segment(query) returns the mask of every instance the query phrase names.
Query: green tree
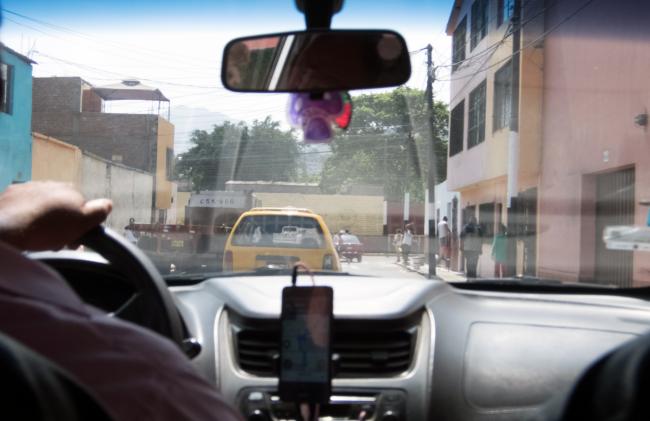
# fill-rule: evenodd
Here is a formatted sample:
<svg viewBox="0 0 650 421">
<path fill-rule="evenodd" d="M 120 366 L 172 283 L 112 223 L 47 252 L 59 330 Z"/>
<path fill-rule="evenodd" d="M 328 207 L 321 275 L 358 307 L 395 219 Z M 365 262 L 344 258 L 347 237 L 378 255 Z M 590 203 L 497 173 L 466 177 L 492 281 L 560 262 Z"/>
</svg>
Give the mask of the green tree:
<svg viewBox="0 0 650 421">
<path fill-rule="evenodd" d="M 224 190 L 226 181 L 230 180 L 253 181 L 290 181 L 296 176 L 300 148 L 292 130 L 285 131 L 280 128 L 280 123 L 267 117 L 263 120 L 255 120 L 249 124 L 242 122 L 236 124 L 229 122 L 214 126 L 212 132 L 201 130 L 194 131 L 191 138 L 192 147 L 186 152 L 177 156 L 176 171 L 179 178 L 190 180 L 193 190 Z"/>
<path fill-rule="evenodd" d="M 388 92 L 362 95 L 353 97 L 353 117 L 349 129 L 340 133 L 332 144 L 333 153 L 324 166 L 322 180 L 324 190 L 332 192 L 340 192 L 348 185 L 358 183 L 383 185 L 386 196 L 393 199 L 401 198 L 404 192 L 409 190 L 414 198 L 423 199 L 429 166 L 428 147 L 431 141 L 425 93 L 420 90 L 404 87 L 400 87 Z M 435 153 L 435 165 L 438 183 L 446 178 L 448 106 L 441 102 L 436 102 L 434 106 L 433 123 L 435 138 L 439 140 Z"/>
</svg>

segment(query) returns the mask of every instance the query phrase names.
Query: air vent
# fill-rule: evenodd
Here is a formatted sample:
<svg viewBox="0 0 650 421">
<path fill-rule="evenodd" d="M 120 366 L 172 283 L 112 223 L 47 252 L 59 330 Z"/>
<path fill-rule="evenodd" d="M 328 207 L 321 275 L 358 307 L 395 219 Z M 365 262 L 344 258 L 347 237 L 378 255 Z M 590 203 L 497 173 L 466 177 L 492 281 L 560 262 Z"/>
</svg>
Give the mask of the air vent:
<svg viewBox="0 0 650 421">
<path fill-rule="evenodd" d="M 384 377 L 395 376 L 408 370 L 411 364 L 414 347 L 415 335 L 414 331 L 370 332 L 362 331 L 336 334 L 333 341 L 333 352 L 340 356 L 338 373 L 337 377 Z"/>
<path fill-rule="evenodd" d="M 372 330 L 361 328 L 335 332 L 333 339 L 333 352 L 340 356 L 336 378 L 394 377 L 408 370 L 413 359 L 417 329 L 413 327 L 407 329 L 379 331 L 375 325 Z M 279 333 L 278 329 L 264 330 L 246 328 L 234 330 L 237 358 L 241 369 L 251 374 L 266 377 L 272 377 L 277 375 L 277 365 L 276 360 L 279 353 Z"/>
<path fill-rule="evenodd" d="M 237 354 L 240 368 L 252 374 L 263 376 L 272 376 L 275 372 L 275 360 L 279 350 L 279 340 L 277 331 L 249 330 L 240 330 L 236 335 Z"/>
</svg>

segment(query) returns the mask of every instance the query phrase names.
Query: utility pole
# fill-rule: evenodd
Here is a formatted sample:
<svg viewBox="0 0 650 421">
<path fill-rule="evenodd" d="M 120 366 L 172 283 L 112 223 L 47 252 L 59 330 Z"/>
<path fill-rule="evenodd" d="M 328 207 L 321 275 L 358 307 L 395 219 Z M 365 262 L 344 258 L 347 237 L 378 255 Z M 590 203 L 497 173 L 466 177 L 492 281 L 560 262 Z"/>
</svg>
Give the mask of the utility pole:
<svg viewBox="0 0 650 421">
<path fill-rule="evenodd" d="M 507 191 L 508 225 L 508 235 L 516 234 L 518 218 L 517 214 L 518 210 L 516 205 L 518 192 L 519 158 L 519 135 L 518 130 L 519 126 L 518 122 L 519 100 L 520 70 L 521 30 L 521 0 L 513 0 L 513 12 L 511 20 L 512 30 L 512 74 L 511 103 L 508 146 Z M 516 271 L 516 242 L 513 237 L 509 242 L 510 246 L 508 251 L 507 268 L 507 272 L 509 276 L 513 276 Z"/>
<path fill-rule="evenodd" d="M 404 176 L 402 184 L 404 185 L 404 197 L 403 220 L 403 229 L 405 230 L 406 225 L 410 222 L 410 194 L 409 190 L 410 172 L 410 158 L 411 134 L 410 130 L 409 130 L 404 152 L 405 160 Z"/>
<path fill-rule="evenodd" d="M 434 111 L 433 90 L 434 74 L 432 58 L 432 47 L 429 43 L 426 48 L 427 54 L 427 76 L 426 101 L 428 112 L 429 130 L 430 134 L 429 151 L 429 162 L 427 186 L 428 193 L 427 202 L 425 204 L 428 208 L 428 221 L 425 222 L 428 224 L 428 278 L 430 279 L 436 276 L 436 265 L 437 267 L 435 236 L 436 231 L 435 216 L 435 192 L 437 163 L 436 160 L 436 152 L 438 141 L 436 132 L 434 129 Z"/>
<path fill-rule="evenodd" d="M 510 122 L 509 127 L 510 131 L 509 136 L 508 148 L 509 152 L 508 167 L 507 194 L 507 205 L 509 209 L 512 207 L 512 199 L 517 196 L 518 189 L 519 149 L 518 117 L 520 74 L 520 69 L 521 9 L 521 5 L 520 0 L 513 0 L 513 12 L 511 20 L 512 30 L 512 49 L 511 70 L 512 76 Z"/>
</svg>

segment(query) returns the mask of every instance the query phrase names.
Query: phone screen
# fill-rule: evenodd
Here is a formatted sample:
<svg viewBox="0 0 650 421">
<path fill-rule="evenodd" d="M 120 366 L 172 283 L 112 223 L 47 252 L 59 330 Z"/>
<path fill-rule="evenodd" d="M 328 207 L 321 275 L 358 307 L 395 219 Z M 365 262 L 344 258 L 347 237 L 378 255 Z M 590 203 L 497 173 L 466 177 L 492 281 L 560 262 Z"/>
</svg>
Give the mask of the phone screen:
<svg viewBox="0 0 650 421">
<path fill-rule="evenodd" d="M 282 400 L 298 402 L 325 402 L 329 399 L 331 378 L 331 354 L 330 345 L 333 293 L 332 289 L 328 287 L 288 287 L 283 289 L 281 328 L 280 381 L 280 396 Z"/>
</svg>

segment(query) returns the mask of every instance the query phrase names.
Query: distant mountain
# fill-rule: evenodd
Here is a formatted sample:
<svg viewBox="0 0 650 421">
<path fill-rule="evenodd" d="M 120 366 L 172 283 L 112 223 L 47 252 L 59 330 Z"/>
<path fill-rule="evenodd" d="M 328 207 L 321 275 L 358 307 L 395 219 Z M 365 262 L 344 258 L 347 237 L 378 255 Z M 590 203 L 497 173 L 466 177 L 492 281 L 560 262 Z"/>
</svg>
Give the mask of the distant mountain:
<svg viewBox="0 0 650 421">
<path fill-rule="evenodd" d="M 231 118 L 223 113 L 211 111 L 205 108 L 199 108 L 184 106 L 171 107 L 170 120 L 175 127 L 175 154 L 184 153 L 190 146 L 189 140 L 194 130 L 202 130 L 211 131 L 213 125 L 217 125 L 227 121 L 236 122 L 239 120 Z"/>
</svg>

